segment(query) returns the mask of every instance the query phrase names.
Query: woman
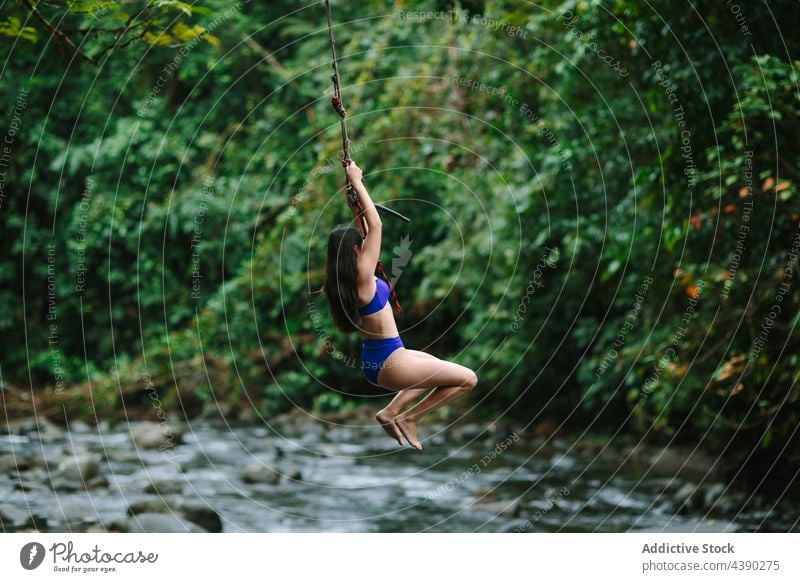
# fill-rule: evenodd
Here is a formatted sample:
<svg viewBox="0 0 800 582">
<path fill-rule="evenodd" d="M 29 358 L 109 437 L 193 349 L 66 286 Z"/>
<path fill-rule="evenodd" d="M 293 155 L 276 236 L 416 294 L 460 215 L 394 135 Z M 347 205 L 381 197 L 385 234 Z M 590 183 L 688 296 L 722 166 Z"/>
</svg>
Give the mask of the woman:
<svg viewBox="0 0 800 582">
<path fill-rule="evenodd" d="M 365 376 L 373 384 L 398 392 L 390 403 L 376 414 L 376 418 L 386 432 L 402 445 L 402 436 L 417 450 L 423 449 L 416 435 L 417 424 L 422 417 L 474 388 L 478 378 L 471 369 L 455 363 L 444 361 L 423 352 L 405 348 L 400 338 L 388 299 L 389 289 L 385 282 L 374 275 L 381 248 L 382 224 L 378 213 L 362 181 L 362 171 L 352 160 L 346 170 L 348 180 L 356 191 L 366 222 L 365 237 L 358 229 L 350 227 L 338 227 L 330 234 L 327 253 L 326 279 L 323 288 L 335 326 L 345 332 L 359 331 L 363 337 L 362 352 L 362 368 Z M 407 411 L 403 413 L 404 406 L 430 388 L 428 395 Z M 354 218 L 360 220 L 354 207 Z"/>
</svg>

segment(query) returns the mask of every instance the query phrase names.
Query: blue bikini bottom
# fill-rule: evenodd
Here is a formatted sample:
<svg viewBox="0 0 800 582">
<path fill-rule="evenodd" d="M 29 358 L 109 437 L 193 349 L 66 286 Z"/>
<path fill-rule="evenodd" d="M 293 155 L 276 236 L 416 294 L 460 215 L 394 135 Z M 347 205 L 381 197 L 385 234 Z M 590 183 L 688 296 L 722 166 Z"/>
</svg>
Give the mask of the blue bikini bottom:
<svg viewBox="0 0 800 582">
<path fill-rule="evenodd" d="M 392 338 L 379 339 L 375 340 L 364 340 L 362 344 L 362 352 L 361 359 L 363 372 L 366 378 L 374 385 L 378 385 L 378 375 L 386 360 L 396 349 L 404 347 L 401 337 L 397 336 Z"/>
</svg>

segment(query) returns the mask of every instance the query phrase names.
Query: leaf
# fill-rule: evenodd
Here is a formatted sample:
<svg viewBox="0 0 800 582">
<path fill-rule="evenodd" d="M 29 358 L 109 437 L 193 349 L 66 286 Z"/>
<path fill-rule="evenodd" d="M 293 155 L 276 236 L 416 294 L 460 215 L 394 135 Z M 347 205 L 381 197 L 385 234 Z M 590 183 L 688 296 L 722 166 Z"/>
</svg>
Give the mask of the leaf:
<svg viewBox="0 0 800 582">
<path fill-rule="evenodd" d="M 19 19 L 15 17 L 9 17 L 4 21 L 0 23 L 0 34 L 11 37 L 20 37 L 33 43 L 37 43 L 37 32 L 35 28 L 31 27 L 21 27 L 21 23 Z"/>
<path fill-rule="evenodd" d="M 169 46 L 171 42 L 172 38 L 169 34 L 163 32 L 159 32 L 155 34 L 150 32 L 146 32 L 143 36 L 143 38 L 149 45 L 154 46 Z"/>
</svg>

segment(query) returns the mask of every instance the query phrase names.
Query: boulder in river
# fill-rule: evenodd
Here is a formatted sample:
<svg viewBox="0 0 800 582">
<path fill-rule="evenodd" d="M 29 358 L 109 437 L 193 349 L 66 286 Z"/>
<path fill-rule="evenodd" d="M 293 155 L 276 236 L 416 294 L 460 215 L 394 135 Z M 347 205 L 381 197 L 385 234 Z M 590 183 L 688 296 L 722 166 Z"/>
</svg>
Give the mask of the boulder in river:
<svg viewBox="0 0 800 582">
<path fill-rule="evenodd" d="M 7 532 L 13 532 L 30 524 L 32 520 L 30 513 L 14 505 L 7 503 L 0 503 L 0 530 Z"/>
<path fill-rule="evenodd" d="M 78 491 L 84 489 L 91 489 L 108 486 L 108 482 L 105 476 L 99 473 L 100 464 L 96 454 L 83 452 L 65 457 L 54 471 L 49 475 L 49 483 L 53 490 L 72 491 Z"/>
<path fill-rule="evenodd" d="M 260 462 L 252 462 L 245 466 L 241 473 L 242 480 L 246 483 L 260 483 L 275 484 L 279 482 L 281 478 L 281 473 L 275 468 L 267 464 Z"/>
<path fill-rule="evenodd" d="M 188 521 L 201 526 L 207 532 L 217 533 L 222 531 L 222 520 L 218 513 L 203 500 L 195 499 L 185 499 L 177 494 L 140 500 L 129 505 L 127 512 L 129 516 L 137 516 L 143 514 L 176 514 Z"/>
<path fill-rule="evenodd" d="M 98 517 L 95 511 L 89 503 L 78 499 L 68 499 L 68 498 L 53 506 L 52 514 L 48 520 L 51 525 L 59 526 L 60 529 L 67 529 L 73 531 L 84 526 L 98 522 Z M 60 527 L 65 523 L 67 528 Z"/>
<path fill-rule="evenodd" d="M 43 417 L 29 417 L 11 421 L 0 428 L 3 433 L 17 435 L 25 435 L 30 439 L 35 441 L 39 440 L 47 443 L 54 442 L 63 438 L 63 430 L 50 421 Z"/>
<path fill-rule="evenodd" d="M 451 429 L 450 436 L 455 440 L 461 442 L 469 442 L 481 436 L 484 431 L 484 427 L 477 423 L 466 423 L 455 426 L 457 427 Z"/>
<path fill-rule="evenodd" d="M 27 492 L 46 491 L 50 492 L 52 488 L 40 482 L 30 479 L 22 479 L 14 481 L 14 488 L 17 490 Z"/>
<path fill-rule="evenodd" d="M 522 514 L 521 507 L 521 498 L 517 498 L 510 500 L 499 500 L 495 501 L 490 497 L 486 496 L 478 500 L 472 505 L 472 509 L 484 512 L 488 512 L 506 517 L 518 517 Z"/>
<path fill-rule="evenodd" d="M 112 528 L 125 533 L 204 533 L 208 531 L 198 525 L 187 520 L 178 515 L 167 513 L 142 513 L 117 520 L 112 523 Z"/>
<path fill-rule="evenodd" d="M 84 452 L 65 457 L 58 466 L 54 475 L 68 480 L 83 481 L 87 481 L 99 474 L 99 462 L 97 458 L 94 454 Z"/>
<path fill-rule="evenodd" d="M 158 448 L 160 449 L 171 448 L 183 442 L 183 429 L 172 423 L 143 421 L 131 425 L 130 434 L 134 445 L 140 448 Z"/>
<path fill-rule="evenodd" d="M 282 477 L 283 481 L 302 481 L 302 473 L 299 467 L 289 467 L 282 470 Z"/>
<path fill-rule="evenodd" d="M 200 500 L 178 498 L 174 506 L 178 512 L 187 520 L 202 527 L 208 532 L 217 533 L 222 532 L 222 521 L 220 515 L 204 501 Z"/>
<path fill-rule="evenodd" d="M 153 480 L 146 485 L 145 490 L 146 493 L 155 493 L 163 495 L 165 494 L 182 493 L 183 489 L 183 485 L 179 481 L 171 479 L 160 479 L 158 480 Z"/>
<path fill-rule="evenodd" d="M 5 474 L 22 472 L 26 470 L 30 463 L 24 458 L 19 455 L 9 453 L 5 453 L 0 455 L 0 473 Z"/>
</svg>

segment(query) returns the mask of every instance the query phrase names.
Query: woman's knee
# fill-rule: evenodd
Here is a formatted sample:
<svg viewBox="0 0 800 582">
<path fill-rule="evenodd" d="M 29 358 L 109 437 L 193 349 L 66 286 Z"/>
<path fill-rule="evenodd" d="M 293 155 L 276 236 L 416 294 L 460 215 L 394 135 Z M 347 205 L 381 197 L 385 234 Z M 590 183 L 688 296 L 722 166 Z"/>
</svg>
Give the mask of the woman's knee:
<svg viewBox="0 0 800 582">
<path fill-rule="evenodd" d="M 470 391 L 477 385 L 478 379 L 476 374 L 472 369 L 467 369 L 467 373 L 466 373 L 464 382 L 462 384 L 466 391 Z"/>
</svg>

